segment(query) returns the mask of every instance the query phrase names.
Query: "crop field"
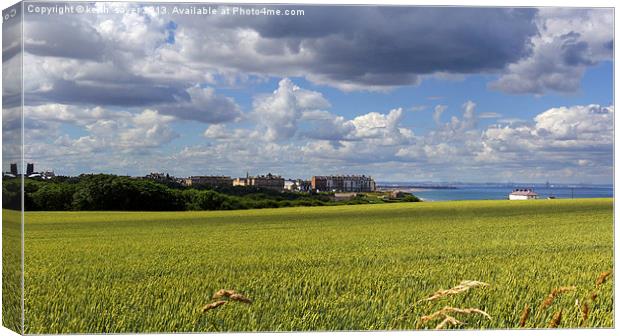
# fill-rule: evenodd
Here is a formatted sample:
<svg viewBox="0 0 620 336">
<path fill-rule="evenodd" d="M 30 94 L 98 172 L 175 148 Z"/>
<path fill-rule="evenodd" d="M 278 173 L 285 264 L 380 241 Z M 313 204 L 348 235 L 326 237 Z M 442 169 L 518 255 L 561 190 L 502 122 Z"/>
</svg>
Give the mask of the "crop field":
<svg viewBox="0 0 620 336">
<path fill-rule="evenodd" d="M 613 327 L 613 275 L 605 273 L 613 270 L 613 199 L 584 199 L 574 200 L 432 202 L 203 212 L 26 212 L 25 243 L 26 333 L 72 333 L 190 331 L 206 332 L 223 331 L 383 330 L 387 329 L 601 327 Z"/>
<path fill-rule="evenodd" d="M 3 210 L 2 217 L 2 310 L 2 324 L 10 329 L 21 332 L 22 307 L 21 292 L 21 277 L 22 271 L 21 264 L 21 212 L 12 210 Z"/>
</svg>

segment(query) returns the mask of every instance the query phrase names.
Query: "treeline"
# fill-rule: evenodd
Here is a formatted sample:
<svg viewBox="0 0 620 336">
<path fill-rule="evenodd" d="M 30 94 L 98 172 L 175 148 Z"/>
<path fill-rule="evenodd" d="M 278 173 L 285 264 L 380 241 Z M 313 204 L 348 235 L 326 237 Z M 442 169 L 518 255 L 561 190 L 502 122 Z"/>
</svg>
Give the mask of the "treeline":
<svg viewBox="0 0 620 336">
<path fill-rule="evenodd" d="M 349 204 L 364 204 L 374 202 L 378 199 L 359 196 L 352 200 L 344 202 L 333 202 L 328 194 L 311 194 L 275 191 L 256 188 L 236 187 L 219 190 L 201 190 L 193 188 L 176 188 L 150 180 L 103 174 L 83 175 L 76 178 L 57 179 L 50 181 L 26 179 L 24 187 L 25 194 L 24 201 L 25 209 L 29 211 L 84 211 L 105 210 L 128 211 L 172 211 L 195 210 L 226 210 L 304 206 L 319 206 Z M 20 201 L 20 179 L 4 179 L 3 184 L 3 208 L 19 209 Z M 413 197 L 403 201 L 418 201 Z"/>
</svg>

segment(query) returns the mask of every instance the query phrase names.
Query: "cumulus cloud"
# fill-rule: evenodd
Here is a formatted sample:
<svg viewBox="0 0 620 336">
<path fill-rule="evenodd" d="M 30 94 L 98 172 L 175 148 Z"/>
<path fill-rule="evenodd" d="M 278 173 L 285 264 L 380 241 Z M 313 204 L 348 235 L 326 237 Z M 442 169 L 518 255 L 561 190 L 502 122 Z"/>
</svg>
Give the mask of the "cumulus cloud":
<svg viewBox="0 0 620 336">
<path fill-rule="evenodd" d="M 402 108 L 393 109 L 386 114 L 371 112 L 359 115 L 351 120 L 325 110 L 332 106 L 319 92 L 303 89 L 296 85 L 287 77 L 279 82 L 278 87 L 272 94 L 257 96 L 254 101 L 254 108 L 252 114 L 259 127 L 263 129 L 265 139 L 269 141 L 277 141 L 290 139 L 297 135 L 310 139 L 332 141 L 358 141 L 366 139 L 372 139 L 386 143 L 400 143 L 412 137 L 412 131 L 399 126 L 404 115 Z"/>
<path fill-rule="evenodd" d="M 409 127 L 403 127 L 404 109 L 396 108 L 386 112 L 368 112 L 349 119 L 321 109 L 330 106 L 324 97 L 309 105 L 302 104 L 307 110 L 300 109 L 294 92 L 304 92 L 309 96 L 319 97 L 314 93 L 298 87 L 289 80 L 283 80 L 272 94 L 258 98 L 257 102 L 287 113 L 263 114 L 268 120 L 281 120 L 284 115 L 289 122 L 282 124 L 296 126 L 291 129 L 277 130 L 287 134 L 287 142 L 278 142 L 277 138 L 265 136 L 265 123 L 258 123 L 257 129 L 230 125 L 210 125 L 203 135 L 216 143 L 193 152 L 224 150 L 228 153 L 237 151 L 245 158 L 253 149 L 269 155 L 279 162 L 285 161 L 292 167 L 297 167 L 301 170 L 329 167 L 335 171 L 339 169 L 356 170 L 364 172 L 381 171 L 380 166 L 394 163 L 417 169 L 432 170 L 441 175 L 452 174 L 458 179 L 471 175 L 473 171 L 486 171 L 485 176 L 497 179 L 515 179 L 566 178 L 570 173 L 572 179 L 589 174 L 605 175 L 607 167 L 611 167 L 611 156 L 613 108 L 598 105 L 559 107 L 546 110 L 530 120 L 498 120 L 498 124 L 481 129 L 477 122 L 479 118 L 499 117 L 499 113 L 476 113 L 477 103 L 466 100 L 461 106 L 461 115 L 453 116 L 425 134 L 415 134 Z M 230 166 L 236 159 L 222 154 Z M 295 154 L 287 160 L 282 150 Z M 442 112 L 448 107 L 440 105 L 437 110 Z M 515 175 L 506 175 L 507 170 Z"/>
<path fill-rule="evenodd" d="M 403 144 L 410 140 L 413 136 L 413 132 L 409 129 L 400 127 L 403 116 L 403 108 L 391 109 L 388 114 L 383 114 L 376 112 L 371 112 L 357 117 L 351 120 L 352 125 L 355 127 L 354 136 L 357 139 L 374 139 L 381 142 L 381 144 Z"/>
<path fill-rule="evenodd" d="M 264 142 L 262 138 L 250 139 L 242 137 L 235 141 L 217 141 L 213 143 L 189 145 L 176 152 L 166 156 L 161 165 L 166 165 L 170 162 L 183 162 L 187 164 L 180 167 L 170 167 L 171 171 L 175 171 L 187 175 L 196 173 L 196 169 L 188 168 L 199 166 L 209 174 L 215 174 L 243 176 L 248 172 L 254 174 L 270 172 L 285 176 L 291 176 L 292 171 L 300 171 L 309 167 L 299 155 L 291 155 L 291 153 L 298 154 L 298 147 L 291 144 L 283 144 Z"/>
<path fill-rule="evenodd" d="M 428 164 L 432 169 L 459 166 L 454 170 L 485 166 L 493 162 L 507 165 L 528 150 L 535 152 L 541 168 L 572 162 L 572 171 L 603 169 L 609 161 L 609 129 L 599 129 L 601 123 L 613 115 L 613 107 L 569 107 L 546 111 L 532 120 L 519 120 L 493 112 L 478 113 L 472 100 L 461 105 L 462 114 L 445 119 L 446 105 L 436 105 L 432 114 L 437 128 L 420 135 L 404 125 L 405 115 L 398 102 L 380 111 L 359 110 L 345 117 L 316 89 L 303 89 L 288 78 L 302 77 L 313 83 L 345 90 L 383 90 L 418 84 L 428 76 L 442 80 L 470 74 L 494 74 L 499 77 L 489 87 L 506 92 L 543 94 L 550 91 L 569 92 L 577 90 L 586 68 L 611 59 L 613 18 L 609 9 L 552 9 L 296 6 L 306 12 L 302 17 L 167 16 L 148 11 L 118 15 L 69 16 L 45 18 L 27 15 L 25 31 L 25 88 L 28 136 L 38 138 L 28 150 L 32 158 L 74 155 L 76 167 L 93 163 L 78 159 L 79 154 L 96 153 L 90 161 L 115 161 L 120 168 L 133 165 L 156 166 L 167 160 L 221 160 L 221 167 L 239 167 L 241 158 L 273 165 L 308 167 L 329 163 L 335 169 L 352 164 L 362 167 L 382 164 L 420 169 L 415 165 Z M 206 123 L 201 143 L 189 145 L 179 153 L 141 161 L 123 153 L 156 153 L 178 136 L 171 124 L 189 121 Z M 239 97 L 240 103 L 222 93 L 238 89 L 241 96 L 253 91 L 246 86 L 276 78 L 283 78 L 273 93 L 254 95 L 251 106 Z M 3 45 L 3 71 L 12 70 L 19 48 Z M 497 118 L 497 125 L 480 130 L 479 119 Z M 20 97 L 13 84 L 3 90 L 6 98 Z M 509 140 L 522 137 L 530 140 L 512 144 Z M 117 3 L 112 6 L 136 7 L 140 5 Z"/>
<path fill-rule="evenodd" d="M 441 124 L 441 117 L 447 108 L 447 106 L 445 105 L 438 105 L 434 108 L 433 119 L 437 126 Z"/>
<path fill-rule="evenodd" d="M 2 104 L 3 108 L 9 108 L 21 106 L 22 80 L 23 79 L 21 62 L 23 54 L 21 50 L 22 34 L 22 27 L 19 20 L 4 20 L 2 23 L 3 27 L 2 52 L 2 70 L 3 74 L 2 91 Z M 21 5 L 14 5 L 12 8 L 4 10 L 6 14 L 12 10 L 21 11 Z"/>
<path fill-rule="evenodd" d="M 476 104 L 472 101 L 466 101 L 462 106 L 462 117 L 452 116 L 448 122 L 442 123 L 440 119 L 441 115 L 448 107 L 444 105 L 440 105 L 436 106 L 434 116 L 436 124 L 436 129 L 429 131 L 426 135 L 417 137 L 411 145 L 399 147 L 395 154 L 398 159 L 406 161 L 412 161 L 434 165 L 442 165 L 449 164 L 453 166 L 469 165 L 471 159 L 479 144 L 480 135 L 480 131 L 476 129 L 476 123 L 477 119 L 475 111 Z"/>
<path fill-rule="evenodd" d="M 27 90 L 29 101 L 44 103 L 49 102 L 151 107 L 160 104 L 183 104 L 187 89 L 197 85 L 228 83 L 266 77 L 304 77 L 312 82 L 345 90 L 385 90 L 404 85 L 417 85 L 424 76 L 452 76 L 465 74 L 500 73 L 500 78 L 490 87 L 512 93 L 541 93 L 548 90 L 575 91 L 586 67 L 611 58 L 611 11 L 604 9 L 563 11 L 551 9 L 392 7 L 347 7 L 295 6 L 306 14 L 298 17 L 168 16 L 146 11 L 115 15 L 44 17 L 27 14 L 25 28 L 26 53 L 37 58 L 32 64 L 45 70 L 30 73 L 34 83 L 45 83 L 44 87 Z M 114 6 L 134 7 L 138 4 L 120 3 Z M 343 17 L 357 17 L 356 21 L 342 20 Z M 486 17 L 482 22 L 471 17 Z"/>
<path fill-rule="evenodd" d="M 297 86 L 289 79 L 285 78 L 280 81 L 276 90 L 271 95 L 263 95 L 256 97 L 253 103 L 253 115 L 257 121 L 265 130 L 265 136 L 268 140 L 273 141 L 284 140 L 292 138 L 296 134 L 298 127 L 298 121 L 304 112 L 313 111 L 329 107 L 329 103 L 320 93 L 303 89 Z"/>
<path fill-rule="evenodd" d="M 414 85 L 420 82 L 420 75 L 445 72 L 464 74 L 499 70 L 528 53 L 528 39 L 537 32 L 533 21 L 536 11 L 529 9 L 470 8 L 374 7 L 312 7 L 301 7 L 307 14 L 301 17 L 280 17 L 276 19 L 260 17 L 242 18 L 215 18 L 212 34 L 201 34 L 196 30 L 179 25 L 179 36 L 184 39 L 201 42 L 192 44 L 191 50 L 177 51 L 193 59 L 200 57 L 223 67 L 249 73 L 266 73 L 278 76 L 305 76 L 313 82 L 337 87 L 343 90 L 381 90 L 402 85 Z M 470 19 L 479 15 L 485 17 L 485 25 Z M 449 16 L 451 20 L 436 24 L 444 16 Z M 497 30 L 487 30 L 488 24 L 496 24 Z M 357 17 L 354 21 L 342 20 L 343 17 Z"/>
<path fill-rule="evenodd" d="M 91 108 L 54 103 L 50 104 L 24 107 L 24 119 L 31 121 L 43 122 L 62 123 L 69 123 L 83 126 L 99 120 L 109 119 L 124 118 L 132 116 L 127 112 L 111 111 L 98 106 Z"/>
<path fill-rule="evenodd" d="M 469 117 L 455 118 L 449 122 L 423 136 L 417 137 L 412 145 L 398 147 L 395 156 L 402 161 L 420 165 L 421 169 L 431 170 L 442 176 L 452 176 L 454 180 L 476 178 L 481 180 L 536 181 L 554 180 L 561 181 L 604 181 L 608 184 L 613 168 L 613 108 L 593 104 L 585 106 L 573 106 L 552 108 L 542 112 L 529 121 L 521 120 L 506 122 L 484 128 L 464 128 Z M 472 115 L 473 103 L 464 103 L 463 108 L 464 115 Z"/>
<path fill-rule="evenodd" d="M 24 50 L 32 55 L 59 57 L 78 59 L 101 60 L 105 49 L 104 42 L 98 31 L 91 25 L 87 22 L 80 20 L 65 20 L 64 18 L 51 16 L 28 16 L 27 24 L 24 25 Z"/>
<path fill-rule="evenodd" d="M 611 60 L 613 49 L 613 10 L 607 8 L 575 9 L 541 8 L 537 21 L 540 33 L 532 38 L 533 51 L 531 56 L 523 58 L 509 65 L 506 72 L 495 81 L 489 84 L 490 88 L 516 94 L 543 94 L 549 91 L 566 92 L 573 92 L 579 89 L 581 81 L 587 67 L 597 64 L 602 61 Z"/>
<path fill-rule="evenodd" d="M 211 125 L 204 131 L 204 137 L 215 142 L 210 148 L 246 151 L 257 146 L 277 150 L 285 148 L 306 164 L 326 161 L 343 162 L 347 160 L 374 162 L 392 157 L 398 146 L 412 143 L 415 138 L 413 131 L 401 125 L 404 115 L 403 108 L 395 108 L 386 113 L 370 112 L 349 119 L 335 114 L 327 110 L 331 105 L 320 93 L 302 88 L 296 85 L 289 79 L 285 78 L 279 82 L 277 89 L 268 95 L 260 95 L 255 98 L 252 117 L 255 122 L 253 127 L 245 128 L 238 124 L 226 124 Z"/>
<path fill-rule="evenodd" d="M 173 117 L 160 115 L 157 111 L 147 109 L 131 118 L 130 123 L 131 126 L 126 129 L 122 130 L 119 134 L 120 141 L 118 145 L 127 148 L 155 148 L 161 145 L 169 142 L 179 135 L 169 127 L 169 123 L 175 119 Z"/>
<path fill-rule="evenodd" d="M 241 108 L 232 98 L 217 94 L 212 87 L 202 88 L 197 85 L 186 90 L 188 98 L 177 98 L 177 102 L 168 104 L 164 104 L 158 108 L 161 113 L 177 117 L 182 119 L 199 121 L 207 123 L 218 123 L 232 121 L 241 116 Z"/>
<path fill-rule="evenodd" d="M 258 141 L 262 140 L 262 136 L 258 131 L 249 129 L 241 128 L 230 129 L 223 124 L 213 124 L 208 127 L 203 134 L 204 137 L 208 139 L 218 140 L 247 141 Z"/>
<path fill-rule="evenodd" d="M 232 99 L 215 93 L 213 88 L 200 88 L 201 83 L 214 83 L 213 73 L 188 63 L 187 60 L 168 58 L 162 49 L 169 41 L 167 27 L 170 21 L 152 13 L 137 13 L 129 11 L 124 15 L 114 15 L 46 17 L 31 15 L 26 17 L 25 30 L 25 61 L 29 66 L 25 68 L 25 94 L 27 104 L 44 105 L 55 103 L 70 105 L 89 105 L 151 108 L 176 117 L 210 123 L 230 121 L 241 115 L 240 108 Z M 116 6 L 132 7 L 136 4 L 117 4 Z"/>
<path fill-rule="evenodd" d="M 347 139 L 351 139 L 352 134 L 355 130 L 355 126 L 353 123 L 342 116 L 338 116 L 326 111 L 308 111 L 304 113 L 303 112 L 301 120 L 308 125 L 308 130 L 301 132 L 305 137 L 313 139 L 336 141 Z"/>
<path fill-rule="evenodd" d="M 31 106 L 24 107 L 24 119 L 27 129 L 24 141 L 25 158 L 51 169 L 61 167 L 69 170 L 68 163 L 81 166 L 82 172 L 92 169 L 96 171 L 104 166 L 118 164 L 125 159 L 149 154 L 180 136 L 172 128 L 171 123 L 175 121 L 174 117 L 162 115 L 157 111 L 148 109 L 137 112 L 110 110 L 100 107 L 89 108 L 54 104 Z M 67 131 L 68 126 L 74 130 Z"/>
<path fill-rule="evenodd" d="M 475 128 L 477 119 L 475 114 L 475 110 L 476 104 L 472 101 L 468 101 L 463 104 L 463 121 L 461 125 L 462 130 L 463 129 L 470 129 Z"/>
<path fill-rule="evenodd" d="M 242 17 L 226 16 L 214 17 L 168 16 L 144 11 L 138 14 L 128 10 L 125 15 L 65 16 L 56 18 L 27 15 L 25 27 L 26 52 L 57 65 L 48 67 L 42 79 L 54 82 L 46 93 L 34 94 L 35 98 L 64 103 L 85 102 L 99 104 L 97 92 L 113 104 L 130 104 L 146 106 L 150 103 L 169 102 L 183 90 L 198 83 L 214 84 L 218 79 L 243 78 L 247 76 L 302 76 L 316 83 L 337 87 L 343 90 L 384 90 L 398 86 L 419 84 L 420 75 L 438 73 L 467 74 L 500 70 L 528 53 L 528 40 L 537 32 L 533 20 L 537 11 L 532 9 L 472 8 L 437 8 L 345 7 L 296 6 L 307 14 L 299 17 Z M 470 20 L 475 16 L 485 16 L 485 24 Z M 446 15 L 452 18 L 439 25 L 435 23 Z M 68 69 L 83 69 L 77 74 L 67 73 Z M 341 17 L 357 17 L 354 21 L 343 21 Z M 117 4 L 116 6 L 136 7 L 136 4 Z M 486 29 L 489 24 L 497 25 L 494 30 Z M 132 99 L 125 92 L 132 92 L 136 98 Z"/>
<path fill-rule="evenodd" d="M 552 108 L 534 117 L 533 123 L 510 126 L 495 126 L 484 131 L 482 138 L 482 149 L 477 155 L 477 160 L 485 162 L 508 162 L 517 160 L 521 164 L 539 165 L 548 161 L 582 165 L 578 162 L 585 162 L 594 161 L 604 165 L 610 165 L 612 160 L 613 132 L 613 122 L 614 108 L 593 104 L 591 105 Z"/>
</svg>

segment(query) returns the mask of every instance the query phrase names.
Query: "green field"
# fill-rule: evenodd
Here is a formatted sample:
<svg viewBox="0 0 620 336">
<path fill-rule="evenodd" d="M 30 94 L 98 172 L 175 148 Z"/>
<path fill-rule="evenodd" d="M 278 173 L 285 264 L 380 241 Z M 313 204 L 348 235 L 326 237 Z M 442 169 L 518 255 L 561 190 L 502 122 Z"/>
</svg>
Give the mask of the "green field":
<svg viewBox="0 0 620 336">
<path fill-rule="evenodd" d="M 117 212 L 27 212 L 25 235 L 26 333 L 75 333 L 183 331 L 222 331 L 361 330 L 434 328 L 440 320 L 422 324 L 419 318 L 447 306 L 482 309 L 492 316 L 490 320 L 477 315 L 452 315 L 466 324 L 457 328 L 516 328 L 525 305 L 533 307 L 525 327 L 546 327 L 555 312 L 563 311 L 559 327 L 578 327 L 582 321 L 576 301 L 589 303 L 589 316 L 583 327 L 613 327 L 613 277 L 595 289 L 595 281 L 601 272 L 613 269 L 613 199 L 574 200 L 504 201 L 468 201 L 202 212 L 121 213 Z M 211 301 L 212 293 L 223 288 L 235 289 L 255 301 L 251 305 L 233 302 L 202 314 L 201 308 Z M 413 304 L 440 289 L 451 288 L 463 280 L 479 280 L 491 285 L 429 302 Z M 547 309 L 540 309 L 541 303 L 555 287 L 576 285 L 576 289 L 559 295 Z M 595 300 L 585 301 L 594 290 L 599 294 Z"/>
</svg>

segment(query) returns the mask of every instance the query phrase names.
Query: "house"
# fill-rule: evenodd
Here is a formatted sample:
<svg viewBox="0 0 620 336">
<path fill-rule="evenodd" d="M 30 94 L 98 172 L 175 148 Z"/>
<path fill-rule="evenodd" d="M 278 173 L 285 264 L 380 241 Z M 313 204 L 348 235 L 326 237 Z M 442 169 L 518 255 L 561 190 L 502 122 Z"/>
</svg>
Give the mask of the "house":
<svg viewBox="0 0 620 336">
<path fill-rule="evenodd" d="M 276 191 L 280 191 L 284 190 L 285 186 L 285 180 L 280 176 L 274 175 L 270 173 L 266 175 L 254 176 L 249 176 L 249 174 L 244 178 L 237 178 L 232 181 L 232 186 L 250 186 L 262 188 L 269 189 Z"/>
<path fill-rule="evenodd" d="M 152 172 L 143 178 L 153 180 L 160 182 L 164 182 L 171 179 L 171 177 L 167 174 L 155 172 Z"/>
<path fill-rule="evenodd" d="M 310 192 L 312 189 L 312 184 L 310 180 L 296 179 L 295 182 L 296 186 L 298 191 L 303 192 Z"/>
<path fill-rule="evenodd" d="M 525 200 L 536 199 L 538 198 L 538 194 L 531 189 L 514 189 L 509 195 L 509 200 Z"/>
<path fill-rule="evenodd" d="M 233 179 L 229 176 L 191 176 L 182 180 L 182 184 L 189 187 L 194 186 L 199 186 L 199 185 L 211 187 L 229 187 L 233 185 Z"/>
<path fill-rule="evenodd" d="M 284 189 L 288 191 L 297 191 L 299 190 L 299 186 L 297 185 L 296 181 L 292 180 L 285 180 L 284 183 Z"/>
<path fill-rule="evenodd" d="M 391 199 L 398 199 L 406 197 L 411 195 L 411 193 L 407 193 L 399 190 L 394 190 L 390 192 L 389 197 Z"/>
<path fill-rule="evenodd" d="M 324 192 L 324 191 L 345 192 L 372 192 L 376 190 L 376 185 L 374 180 L 369 176 L 361 175 L 333 175 L 331 176 L 313 176 L 311 182 L 313 190 Z"/>
<path fill-rule="evenodd" d="M 301 179 L 289 179 L 284 181 L 284 190 L 298 192 L 310 192 L 312 189 L 311 181 L 309 181 Z"/>
</svg>

